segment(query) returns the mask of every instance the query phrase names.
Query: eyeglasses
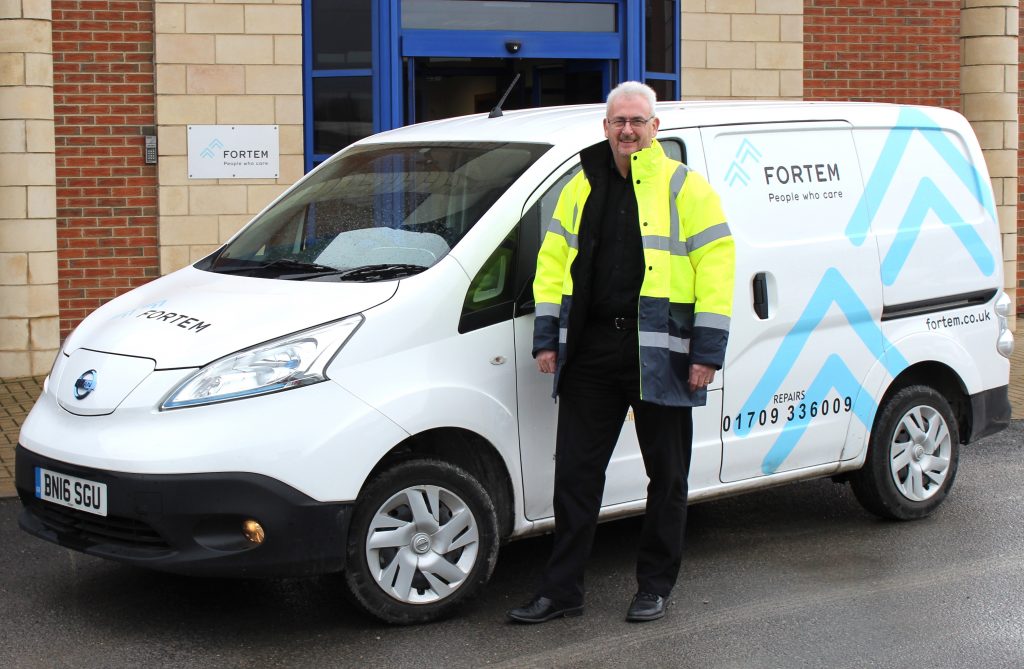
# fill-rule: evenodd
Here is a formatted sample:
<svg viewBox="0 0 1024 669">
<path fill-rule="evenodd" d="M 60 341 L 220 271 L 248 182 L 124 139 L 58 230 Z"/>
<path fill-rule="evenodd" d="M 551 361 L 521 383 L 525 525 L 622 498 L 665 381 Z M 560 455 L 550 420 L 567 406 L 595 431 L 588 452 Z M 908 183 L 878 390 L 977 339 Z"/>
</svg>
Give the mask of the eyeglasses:
<svg viewBox="0 0 1024 669">
<path fill-rule="evenodd" d="M 628 123 L 631 127 L 638 128 L 642 127 L 653 119 L 654 115 L 646 118 L 640 117 L 625 118 L 619 117 L 607 119 L 609 126 L 615 129 L 622 129 Z"/>
</svg>

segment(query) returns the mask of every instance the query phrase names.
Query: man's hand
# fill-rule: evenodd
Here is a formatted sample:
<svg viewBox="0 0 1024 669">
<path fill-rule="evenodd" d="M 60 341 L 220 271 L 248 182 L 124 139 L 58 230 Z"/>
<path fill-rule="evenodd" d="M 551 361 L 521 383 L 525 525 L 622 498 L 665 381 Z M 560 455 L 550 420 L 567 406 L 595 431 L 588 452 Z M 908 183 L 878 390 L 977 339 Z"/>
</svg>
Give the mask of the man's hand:
<svg viewBox="0 0 1024 669">
<path fill-rule="evenodd" d="M 690 365 L 689 374 L 689 388 L 691 392 L 707 386 L 713 381 L 716 372 L 715 367 L 694 363 Z"/>
<path fill-rule="evenodd" d="M 551 350 L 540 350 L 535 357 L 535 358 L 539 371 L 543 373 L 554 373 L 556 368 L 557 360 L 557 355 L 555 351 Z"/>
</svg>

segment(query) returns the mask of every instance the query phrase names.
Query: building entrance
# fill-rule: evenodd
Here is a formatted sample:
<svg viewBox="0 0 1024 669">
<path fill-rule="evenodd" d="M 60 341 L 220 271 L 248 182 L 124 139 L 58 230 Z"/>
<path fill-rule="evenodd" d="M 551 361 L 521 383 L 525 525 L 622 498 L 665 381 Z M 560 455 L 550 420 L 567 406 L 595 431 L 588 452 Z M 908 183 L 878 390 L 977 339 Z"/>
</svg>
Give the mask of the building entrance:
<svg viewBox="0 0 1024 669">
<path fill-rule="evenodd" d="M 617 61 L 607 60 L 476 58 L 435 56 L 405 59 L 403 65 L 406 96 L 405 124 L 489 111 L 495 106 L 517 75 L 521 75 L 501 107 L 505 110 L 603 101 L 617 77 Z"/>
<path fill-rule="evenodd" d="M 661 99 L 679 99 L 679 4 L 677 0 L 354 0 L 341 3 L 324 0 L 303 0 L 305 25 L 304 56 L 304 108 L 307 170 L 351 143 L 376 132 L 418 122 L 491 110 L 517 74 L 521 76 L 502 106 L 506 109 L 600 102 L 617 82 L 631 78 L 651 84 Z"/>
</svg>

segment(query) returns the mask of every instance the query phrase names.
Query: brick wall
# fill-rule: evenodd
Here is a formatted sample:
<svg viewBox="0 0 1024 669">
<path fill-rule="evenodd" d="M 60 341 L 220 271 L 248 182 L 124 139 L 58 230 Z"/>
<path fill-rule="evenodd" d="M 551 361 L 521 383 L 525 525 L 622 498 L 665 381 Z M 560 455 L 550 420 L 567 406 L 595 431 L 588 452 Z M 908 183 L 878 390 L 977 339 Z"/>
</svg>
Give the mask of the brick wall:
<svg viewBox="0 0 1024 669">
<path fill-rule="evenodd" d="M 1024 295 L 1024 262 L 1020 262 L 1024 255 L 1024 189 L 1018 188 L 1017 203 L 1017 221 L 1018 237 L 1017 252 L 1018 266 L 1017 279 L 1018 295 Z M 1019 140 L 1019 146 L 1024 146 L 1024 95 L 1018 98 L 1018 110 L 1019 124 L 1018 128 Z M 1018 185 L 1024 178 L 1024 151 L 1018 151 Z M 1018 83 L 1020 91 L 1024 91 L 1024 67 L 1020 67 L 1018 71 Z M 1018 49 L 1020 62 L 1024 63 L 1024 39 L 1019 44 Z M 1024 314 L 1024 299 L 1017 299 L 1017 314 Z M 1018 25 L 1020 32 L 1024 35 L 1024 14 L 1018 18 Z"/>
<path fill-rule="evenodd" d="M 806 0 L 804 11 L 804 95 L 806 99 L 841 99 L 924 104 L 960 110 L 960 38 L 959 33 L 961 0 Z"/>
<path fill-rule="evenodd" d="M 157 245 L 157 197 L 156 166 L 143 164 L 144 128 L 154 128 L 153 3 L 99 0 L 52 0 L 57 203 L 58 293 L 61 337 L 65 336 L 83 317 L 106 301 L 159 275 Z"/>
<path fill-rule="evenodd" d="M 1023 70 L 1018 73 L 1013 61 L 1024 59 L 1024 48 L 1014 41 L 1020 25 L 1016 0 L 806 0 L 804 16 L 805 99 L 847 99 L 933 105 L 961 111 L 972 123 L 986 157 L 995 194 L 1004 254 L 1004 290 L 1015 300 L 1018 288 L 1024 288 L 1024 271 L 1016 260 L 1024 253 L 1021 234 L 1024 230 L 1024 208 L 1017 185 L 1024 172 L 1024 158 L 1017 152 L 1018 140 L 1024 141 L 1018 121 L 1024 112 L 1016 93 L 1024 85 Z M 1017 114 L 1002 110 L 1007 100 L 1016 101 Z M 1018 313 L 1024 313 L 1024 300 L 1017 300 Z M 1014 50 L 1005 53 L 1007 39 Z"/>
</svg>

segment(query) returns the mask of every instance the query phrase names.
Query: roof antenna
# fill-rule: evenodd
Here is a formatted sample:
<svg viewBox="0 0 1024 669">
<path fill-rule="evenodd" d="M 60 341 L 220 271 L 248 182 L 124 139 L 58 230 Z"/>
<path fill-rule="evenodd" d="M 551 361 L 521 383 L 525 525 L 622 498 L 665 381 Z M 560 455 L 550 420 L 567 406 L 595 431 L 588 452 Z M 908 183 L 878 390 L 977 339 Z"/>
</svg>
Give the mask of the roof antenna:
<svg viewBox="0 0 1024 669">
<path fill-rule="evenodd" d="M 491 111 L 489 114 L 489 118 L 495 118 L 503 116 L 501 108 L 509 94 L 519 79 L 520 77 L 520 73 L 516 73 L 513 80 L 495 107 Z"/>
</svg>

